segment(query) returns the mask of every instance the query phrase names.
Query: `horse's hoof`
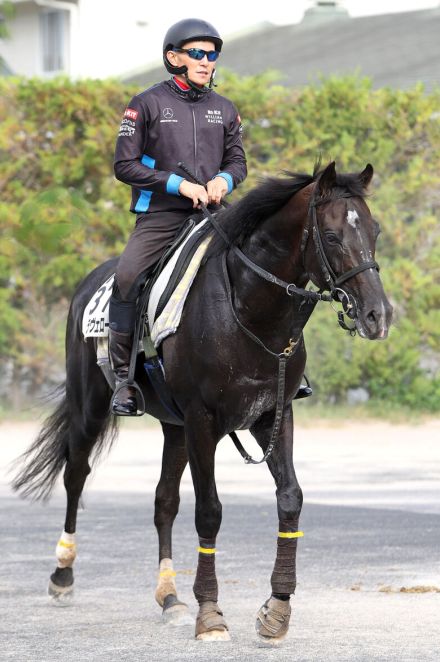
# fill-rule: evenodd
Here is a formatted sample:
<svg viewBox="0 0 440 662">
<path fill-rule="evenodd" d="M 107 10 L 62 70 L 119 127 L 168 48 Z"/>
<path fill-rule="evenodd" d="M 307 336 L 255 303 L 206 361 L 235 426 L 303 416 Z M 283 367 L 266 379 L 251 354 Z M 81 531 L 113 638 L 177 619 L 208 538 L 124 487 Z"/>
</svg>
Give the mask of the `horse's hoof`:
<svg viewBox="0 0 440 662">
<path fill-rule="evenodd" d="M 54 603 L 60 606 L 66 606 L 71 603 L 73 595 L 73 573 L 72 568 L 68 567 L 64 568 L 59 568 L 57 567 L 55 571 L 51 576 L 49 581 L 48 592 Z"/>
<path fill-rule="evenodd" d="M 73 595 L 73 585 L 63 587 L 55 584 L 50 578 L 48 588 L 48 594 L 50 597 L 53 604 L 57 606 L 68 606 L 72 603 Z"/>
<path fill-rule="evenodd" d="M 279 637 L 270 638 L 268 637 L 264 637 L 258 634 L 257 635 L 259 642 L 260 647 L 265 648 L 275 648 L 280 645 L 284 642 L 286 637 L 285 636 Z"/>
<path fill-rule="evenodd" d="M 230 637 L 227 625 L 222 612 L 216 603 L 211 601 L 201 603 L 197 617 L 196 623 L 195 636 L 197 640 L 209 642 L 212 641 L 229 641 Z"/>
<path fill-rule="evenodd" d="M 267 646 L 276 646 L 283 642 L 288 632 L 291 610 L 289 601 L 284 601 L 271 597 L 261 608 L 257 614 L 256 629 L 259 640 Z"/>
<path fill-rule="evenodd" d="M 162 619 L 165 624 L 171 625 L 177 627 L 189 625 L 194 625 L 194 618 L 190 615 L 188 607 L 185 603 L 179 601 L 175 595 L 171 594 L 165 597 L 163 608 Z"/>
<path fill-rule="evenodd" d="M 230 641 L 231 638 L 227 630 L 214 630 L 203 633 L 196 636 L 196 640 L 201 641 L 207 642 L 218 641 Z"/>
</svg>

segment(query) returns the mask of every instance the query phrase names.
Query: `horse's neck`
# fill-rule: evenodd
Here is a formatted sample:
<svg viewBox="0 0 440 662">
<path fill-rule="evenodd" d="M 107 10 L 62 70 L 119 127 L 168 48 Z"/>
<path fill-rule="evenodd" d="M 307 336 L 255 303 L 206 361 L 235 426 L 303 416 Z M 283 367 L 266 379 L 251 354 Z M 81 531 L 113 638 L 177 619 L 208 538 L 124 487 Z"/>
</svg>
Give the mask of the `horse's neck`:
<svg viewBox="0 0 440 662">
<path fill-rule="evenodd" d="M 243 244 L 242 251 L 259 266 L 283 280 L 301 287 L 309 280 L 304 267 L 301 246 L 304 230 L 307 224 L 308 202 L 310 193 L 304 190 L 294 196 L 282 209 L 262 223 Z M 273 328 L 274 320 L 279 322 L 292 316 L 292 300 L 282 288 L 264 280 L 236 257 L 232 257 L 229 262 L 237 309 L 246 316 L 248 322 L 260 324 Z"/>
<path fill-rule="evenodd" d="M 308 206 L 310 195 L 310 187 L 306 187 L 290 199 L 284 207 L 261 223 L 244 243 L 242 249 L 247 256 L 257 264 L 286 282 L 293 282 L 298 285 L 305 283 L 307 279 L 304 266 L 301 247 L 305 229 L 307 224 Z M 261 278 L 255 275 L 255 287 L 261 286 Z M 248 287 L 253 287 L 250 281 Z"/>
</svg>

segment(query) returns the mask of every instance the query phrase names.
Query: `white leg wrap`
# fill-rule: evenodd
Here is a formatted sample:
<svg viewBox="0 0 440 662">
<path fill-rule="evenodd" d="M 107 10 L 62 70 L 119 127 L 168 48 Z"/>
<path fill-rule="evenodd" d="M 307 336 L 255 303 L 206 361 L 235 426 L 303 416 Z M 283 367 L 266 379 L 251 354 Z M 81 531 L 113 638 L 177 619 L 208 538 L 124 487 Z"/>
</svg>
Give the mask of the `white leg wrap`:
<svg viewBox="0 0 440 662">
<path fill-rule="evenodd" d="M 71 567 L 76 557 L 76 551 L 75 534 L 70 534 L 63 531 L 59 540 L 57 544 L 56 551 L 56 555 L 58 563 L 58 567 L 61 568 Z"/>
<path fill-rule="evenodd" d="M 168 594 L 177 595 L 175 581 L 175 577 L 176 573 L 173 568 L 173 563 L 171 559 L 162 559 L 159 568 L 158 583 L 155 595 L 156 600 L 160 606 L 163 606 L 164 599 Z"/>
</svg>

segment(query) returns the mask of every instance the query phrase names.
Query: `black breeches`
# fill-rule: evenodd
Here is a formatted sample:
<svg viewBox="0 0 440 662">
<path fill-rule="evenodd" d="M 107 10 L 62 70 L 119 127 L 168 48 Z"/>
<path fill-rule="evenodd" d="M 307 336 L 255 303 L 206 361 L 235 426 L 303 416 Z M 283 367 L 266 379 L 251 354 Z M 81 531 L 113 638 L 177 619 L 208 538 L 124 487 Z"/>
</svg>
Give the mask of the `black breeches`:
<svg viewBox="0 0 440 662">
<path fill-rule="evenodd" d="M 122 301 L 135 301 L 145 282 L 146 275 L 158 261 L 167 247 L 173 240 L 175 236 L 188 216 L 188 211 L 174 212 L 159 216 L 155 214 L 140 216 L 124 250 L 119 260 L 116 272 L 115 283 L 118 289 L 119 297 Z"/>
</svg>

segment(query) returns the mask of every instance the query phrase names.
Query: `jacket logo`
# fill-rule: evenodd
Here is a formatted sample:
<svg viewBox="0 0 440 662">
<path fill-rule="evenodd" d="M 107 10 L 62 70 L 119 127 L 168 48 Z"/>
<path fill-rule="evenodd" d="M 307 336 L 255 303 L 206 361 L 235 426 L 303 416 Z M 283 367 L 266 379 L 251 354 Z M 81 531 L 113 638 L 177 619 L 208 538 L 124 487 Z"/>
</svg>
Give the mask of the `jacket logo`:
<svg viewBox="0 0 440 662">
<path fill-rule="evenodd" d="M 178 120 L 174 118 L 174 112 L 171 108 L 167 107 L 162 110 L 162 113 L 163 119 L 160 119 L 160 122 L 163 123 L 171 122 L 174 123 L 178 122 Z"/>
<path fill-rule="evenodd" d="M 130 108 L 127 108 L 124 113 L 124 117 L 129 119 L 132 120 L 136 121 L 138 115 L 138 111 L 135 110 Z"/>
<path fill-rule="evenodd" d="M 207 110 L 205 116 L 206 120 L 207 118 L 208 123 L 219 124 L 223 124 L 222 112 L 219 110 Z"/>
</svg>

